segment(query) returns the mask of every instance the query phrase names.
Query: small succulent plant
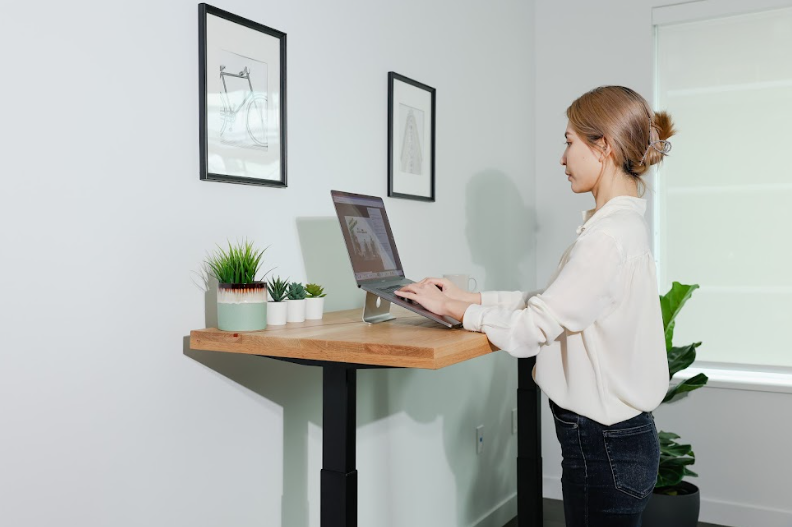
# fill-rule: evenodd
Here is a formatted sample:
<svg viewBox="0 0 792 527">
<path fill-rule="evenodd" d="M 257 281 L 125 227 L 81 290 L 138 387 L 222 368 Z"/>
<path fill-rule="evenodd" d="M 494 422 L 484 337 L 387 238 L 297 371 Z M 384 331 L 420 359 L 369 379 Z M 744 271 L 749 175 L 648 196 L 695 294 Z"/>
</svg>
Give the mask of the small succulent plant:
<svg viewBox="0 0 792 527">
<path fill-rule="evenodd" d="M 321 298 L 326 296 L 323 287 L 317 284 L 307 284 L 305 287 L 307 295 L 307 298 Z"/>
<path fill-rule="evenodd" d="M 288 289 L 287 294 L 289 300 L 301 300 L 306 298 L 306 292 L 304 287 L 301 283 L 293 282 L 288 285 Z"/>
<path fill-rule="evenodd" d="M 287 296 L 288 288 L 288 277 L 286 280 L 282 280 L 280 277 L 276 277 L 267 282 L 267 288 L 270 296 L 274 302 L 281 302 L 285 300 Z"/>
</svg>

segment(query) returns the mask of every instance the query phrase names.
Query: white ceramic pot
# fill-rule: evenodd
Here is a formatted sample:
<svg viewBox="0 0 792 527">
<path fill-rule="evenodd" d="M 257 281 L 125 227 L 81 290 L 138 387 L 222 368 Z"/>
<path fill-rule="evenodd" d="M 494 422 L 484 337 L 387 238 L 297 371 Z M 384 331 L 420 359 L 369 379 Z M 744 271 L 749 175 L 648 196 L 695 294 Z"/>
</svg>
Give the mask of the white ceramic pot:
<svg viewBox="0 0 792 527">
<path fill-rule="evenodd" d="M 287 302 L 285 301 L 278 302 L 268 301 L 267 304 L 267 323 L 270 325 L 285 325 L 287 320 Z"/>
<path fill-rule="evenodd" d="M 324 298 L 320 297 L 316 298 L 309 298 L 305 299 L 306 307 L 305 320 L 320 320 L 323 316 Z"/>
<path fill-rule="evenodd" d="M 287 305 L 287 322 L 304 322 L 305 318 L 305 299 L 295 300 L 290 299 L 286 301 Z"/>
</svg>

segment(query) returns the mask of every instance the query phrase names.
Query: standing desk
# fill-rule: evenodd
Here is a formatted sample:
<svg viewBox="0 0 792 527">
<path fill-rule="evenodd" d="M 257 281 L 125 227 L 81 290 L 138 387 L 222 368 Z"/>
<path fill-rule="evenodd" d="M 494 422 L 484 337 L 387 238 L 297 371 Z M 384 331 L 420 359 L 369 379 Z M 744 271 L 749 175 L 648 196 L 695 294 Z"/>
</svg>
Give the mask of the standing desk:
<svg viewBox="0 0 792 527">
<path fill-rule="evenodd" d="M 228 332 L 210 328 L 190 331 L 190 349 L 255 355 L 323 368 L 323 449 L 321 479 L 321 527 L 357 527 L 356 412 L 356 370 L 376 368 L 407 368 L 438 369 L 496 351 L 484 334 L 445 328 L 421 316 L 395 305 L 390 305 L 394 319 L 383 323 L 369 324 L 361 320 L 361 308 L 325 313 L 324 319 L 269 327 L 258 332 Z M 531 374 L 536 359 L 518 359 L 518 438 L 517 481 L 518 527 L 542 527 L 542 477 L 540 411 L 541 396 Z"/>
</svg>

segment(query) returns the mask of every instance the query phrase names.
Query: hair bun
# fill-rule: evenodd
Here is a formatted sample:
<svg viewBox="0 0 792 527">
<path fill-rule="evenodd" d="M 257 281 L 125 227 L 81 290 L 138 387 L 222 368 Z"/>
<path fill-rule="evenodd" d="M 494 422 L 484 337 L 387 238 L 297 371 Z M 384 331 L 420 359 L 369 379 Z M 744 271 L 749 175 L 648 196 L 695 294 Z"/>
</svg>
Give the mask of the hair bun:
<svg viewBox="0 0 792 527">
<path fill-rule="evenodd" d="M 659 111 L 654 114 L 653 125 L 657 130 L 659 140 L 666 140 L 676 133 L 673 122 L 669 114 L 664 111 Z"/>
</svg>

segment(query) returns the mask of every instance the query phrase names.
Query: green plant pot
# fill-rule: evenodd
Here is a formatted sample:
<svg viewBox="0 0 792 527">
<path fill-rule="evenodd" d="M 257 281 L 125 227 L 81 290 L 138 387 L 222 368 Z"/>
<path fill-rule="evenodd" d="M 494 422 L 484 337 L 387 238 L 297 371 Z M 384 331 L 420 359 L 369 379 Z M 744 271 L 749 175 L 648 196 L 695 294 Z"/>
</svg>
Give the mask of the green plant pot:
<svg viewBox="0 0 792 527">
<path fill-rule="evenodd" d="M 697 527 L 698 523 L 700 506 L 700 495 L 698 487 L 683 480 L 677 487 L 681 491 L 679 495 L 669 495 L 653 493 L 642 516 L 642 527 Z"/>
<path fill-rule="evenodd" d="M 218 284 L 218 328 L 227 331 L 258 331 L 266 328 L 266 287 L 264 282 L 257 282 L 249 284 Z"/>
</svg>

